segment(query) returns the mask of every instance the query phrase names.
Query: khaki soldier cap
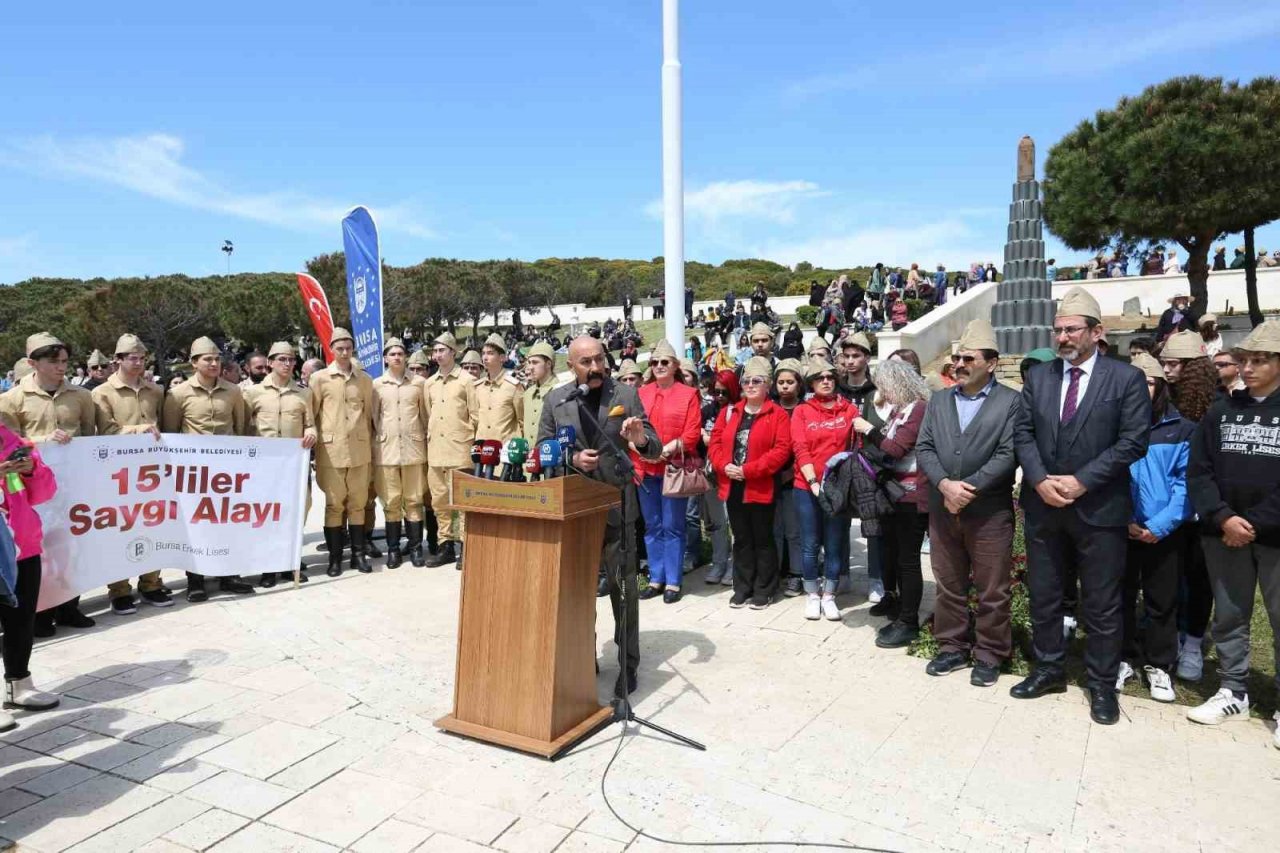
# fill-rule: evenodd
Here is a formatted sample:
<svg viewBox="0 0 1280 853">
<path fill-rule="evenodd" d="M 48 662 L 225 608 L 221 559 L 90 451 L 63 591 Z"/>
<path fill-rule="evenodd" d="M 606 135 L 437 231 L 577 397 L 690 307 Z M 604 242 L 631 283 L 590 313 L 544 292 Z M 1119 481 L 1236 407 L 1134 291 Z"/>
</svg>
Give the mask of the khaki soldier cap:
<svg viewBox="0 0 1280 853">
<path fill-rule="evenodd" d="M 806 371 L 805 378 L 811 380 L 824 373 L 834 373 L 835 369 L 830 362 L 820 357 L 812 357 L 809 361 Z"/>
<path fill-rule="evenodd" d="M 110 365 L 110 360 L 99 349 L 94 349 L 87 360 L 86 365 L 91 368 L 96 367 L 104 367 Z"/>
<path fill-rule="evenodd" d="M 351 333 L 347 330 L 341 327 L 334 327 L 329 342 L 330 346 L 341 340 L 349 340 L 354 344 L 354 339 Z"/>
<path fill-rule="evenodd" d="M 1163 370 L 1159 362 L 1147 353 L 1140 352 L 1132 357 L 1130 361 L 1131 365 L 1138 368 L 1144 373 L 1147 378 L 1165 379 Z"/>
<path fill-rule="evenodd" d="M 454 335 L 446 331 L 438 336 L 433 340 L 433 344 L 440 344 L 446 346 L 457 354 L 459 347 Z"/>
<path fill-rule="evenodd" d="M 424 349 L 420 348 L 410 355 L 408 363 L 411 365 L 430 366 L 430 360 Z"/>
<path fill-rule="evenodd" d="M 779 361 L 774 370 L 775 376 L 782 371 L 786 370 L 792 372 L 800 379 L 804 379 L 804 367 L 798 359 L 790 358 Z"/>
<path fill-rule="evenodd" d="M 768 359 L 758 356 L 752 356 L 745 364 L 742 375 L 744 379 L 748 377 L 763 377 L 767 380 L 772 378 L 773 370 Z"/>
<path fill-rule="evenodd" d="M 1217 323 L 1218 318 L 1214 313 L 1206 313 L 1199 318 L 1198 326 L 1203 326 L 1209 323 Z"/>
<path fill-rule="evenodd" d="M 957 345 L 958 350 L 989 350 L 998 351 L 999 348 L 994 330 L 989 321 L 980 318 L 972 321 L 967 325 L 963 334 Z"/>
<path fill-rule="evenodd" d="M 1235 349 L 1248 352 L 1280 353 L 1280 321 L 1269 320 L 1254 328 L 1250 333 Z"/>
<path fill-rule="evenodd" d="M 393 336 L 386 339 L 383 349 L 383 356 L 392 348 L 397 346 L 405 350 L 406 348 L 402 340 L 398 337 Z"/>
<path fill-rule="evenodd" d="M 857 346 L 862 349 L 869 355 L 873 352 L 873 348 L 869 339 L 865 333 L 861 332 L 857 332 L 841 340 L 840 345 L 842 350 L 849 346 Z"/>
<path fill-rule="evenodd" d="M 1204 342 L 1199 334 L 1188 330 L 1184 330 L 1173 335 L 1168 339 L 1160 352 L 1161 358 L 1191 359 L 1205 356 Z"/>
<path fill-rule="evenodd" d="M 527 353 L 527 357 L 531 358 L 536 356 L 545 358 L 554 364 L 555 358 L 555 351 L 550 344 L 544 341 L 539 341 L 530 347 Z"/>
<path fill-rule="evenodd" d="M 616 376 L 620 378 L 624 376 L 631 375 L 643 376 L 643 372 L 638 366 L 634 360 L 626 359 L 621 362 Z"/>
<path fill-rule="evenodd" d="M 271 359 L 281 355 L 296 356 L 296 353 L 292 345 L 284 341 L 277 341 L 272 344 L 268 353 L 268 358 Z"/>
<path fill-rule="evenodd" d="M 665 338 L 658 341 L 655 345 L 651 353 L 650 360 L 655 361 L 661 358 L 678 361 L 680 357 L 670 342 Z"/>
<path fill-rule="evenodd" d="M 686 358 L 681 358 L 679 361 L 679 366 L 682 371 L 688 371 L 696 376 L 698 374 L 698 370 L 692 359 Z"/>
<path fill-rule="evenodd" d="M 472 349 L 468 349 L 461 360 L 463 366 L 473 364 L 482 365 L 483 362 L 479 353 Z"/>
<path fill-rule="evenodd" d="M 1087 290 L 1077 285 L 1070 288 L 1059 303 L 1055 317 L 1076 316 L 1081 316 L 1099 321 L 1102 315 L 1101 309 L 1098 302 Z"/>
<path fill-rule="evenodd" d="M 20 358 L 15 363 L 13 369 L 15 380 L 20 380 L 35 371 L 28 358 Z"/>
<path fill-rule="evenodd" d="M 210 355 L 221 356 L 221 351 L 212 339 L 206 336 L 202 336 L 193 342 L 190 349 L 190 359 L 194 360 L 198 357 L 206 355 Z"/>
<path fill-rule="evenodd" d="M 491 333 L 485 340 L 482 346 L 493 347 L 503 354 L 507 354 L 507 346 L 505 341 L 502 337 L 495 333 Z"/>
<path fill-rule="evenodd" d="M 749 340 L 753 339 L 757 336 L 762 336 L 767 337 L 772 341 L 774 338 L 774 334 L 767 324 L 761 322 L 757 322 L 750 327 Z"/>
<path fill-rule="evenodd" d="M 145 354 L 148 352 L 147 348 L 140 338 L 132 334 L 127 333 L 120 336 L 116 343 L 114 353 L 115 355 L 136 354 Z"/>
<path fill-rule="evenodd" d="M 37 350 L 51 346 L 60 346 L 65 348 L 66 346 L 60 339 L 48 332 L 39 332 L 29 336 L 26 341 L 26 352 L 28 357 Z"/>
<path fill-rule="evenodd" d="M 813 355 L 814 351 L 818 349 L 824 349 L 829 353 L 831 348 L 829 343 L 823 336 L 816 336 L 810 340 L 805 353 L 809 355 Z"/>
</svg>

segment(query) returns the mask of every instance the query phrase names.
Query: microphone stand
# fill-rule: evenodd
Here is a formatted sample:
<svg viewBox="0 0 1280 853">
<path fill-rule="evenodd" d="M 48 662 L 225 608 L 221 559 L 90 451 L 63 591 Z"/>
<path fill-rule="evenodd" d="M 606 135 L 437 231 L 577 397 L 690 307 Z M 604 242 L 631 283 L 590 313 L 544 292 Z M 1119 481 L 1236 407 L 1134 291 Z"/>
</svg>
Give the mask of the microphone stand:
<svg viewBox="0 0 1280 853">
<path fill-rule="evenodd" d="M 612 580 L 617 586 L 622 604 L 618 646 L 618 659 L 623 695 L 614 699 L 612 722 L 622 723 L 624 728 L 628 722 L 656 731 L 700 751 L 706 751 L 705 745 L 636 715 L 631 702 L 626 662 L 629 642 L 627 590 L 623 578 L 629 571 L 633 578 L 637 574 L 636 556 L 630 540 L 634 535 L 634 523 L 628 523 L 628 486 L 634 482 L 635 467 L 629 455 L 603 428 L 588 406 L 579 406 L 579 412 L 591 422 L 599 436 L 607 442 L 614 452 L 615 473 L 624 486 L 621 491 L 621 511 L 622 517 L 620 546 L 622 565 Z"/>
</svg>

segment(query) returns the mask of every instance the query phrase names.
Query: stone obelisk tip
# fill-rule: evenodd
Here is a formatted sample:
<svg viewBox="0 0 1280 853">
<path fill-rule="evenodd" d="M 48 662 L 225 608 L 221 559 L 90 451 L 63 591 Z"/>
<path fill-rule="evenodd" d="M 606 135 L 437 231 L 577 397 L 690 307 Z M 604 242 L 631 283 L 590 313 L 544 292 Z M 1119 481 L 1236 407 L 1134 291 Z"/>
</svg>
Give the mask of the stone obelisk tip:
<svg viewBox="0 0 1280 853">
<path fill-rule="evenodd" d="M 1019 140 L 1017 159 L 1017 182 L 1031 181 L 1035 179 L 1035 144 L 1031 137 L 1025 135 Z"/>
</svg>

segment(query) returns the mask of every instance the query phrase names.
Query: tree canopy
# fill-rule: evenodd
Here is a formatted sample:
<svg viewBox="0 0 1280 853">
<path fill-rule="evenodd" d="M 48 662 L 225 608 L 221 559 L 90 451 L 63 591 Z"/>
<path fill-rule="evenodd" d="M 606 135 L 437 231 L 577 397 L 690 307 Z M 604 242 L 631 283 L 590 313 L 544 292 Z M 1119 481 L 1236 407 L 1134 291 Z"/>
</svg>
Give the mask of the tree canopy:
<svg viewBox="0 0 1280 853">
<path fill-rule="evenodd" d="M 1280 132 L 1280 81 L 1270 76 L 1245 83 L 1192 76 L 1167 80 L 1084 121 L 1050 149 L 1045 166 L 1044 216 L 1048 226 L 1069 248 L 1099 251 L 1115 244 L 1172 241 L 1186 250 L 1189 285 L 1202 311 L 1207 304 L 1208 256 L 1211 245 L 1224 234 L 1240 232 L 1280 218 Z"/>
</svg>

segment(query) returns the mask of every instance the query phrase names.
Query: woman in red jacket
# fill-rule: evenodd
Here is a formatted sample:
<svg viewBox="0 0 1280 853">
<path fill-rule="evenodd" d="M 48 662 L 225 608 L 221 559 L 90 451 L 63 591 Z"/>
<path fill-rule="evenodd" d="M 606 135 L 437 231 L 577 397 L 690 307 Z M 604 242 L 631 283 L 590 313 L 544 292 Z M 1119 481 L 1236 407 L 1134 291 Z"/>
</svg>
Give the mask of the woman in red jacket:
<svg viewBox="0 0 1280 853">
<path fill-rule="evenodd" d="M 854 443 L 853 422 L 859 415 L 858 407 L 836 394 L 836 373 L 831 363 L 815 357 L 810 359 L 806 374 L 812 393 L 806 402 L 796 407 L 791 416 L 792 449 L 795 457 L 794 500 L 800 522 L 804 556 L 803 583 L 807 598 L 804 618 L 814 620 L 824 617 L 835 622 L 841 618 L 834 598 L 840 570 L 847 560 L 850 519 L 825 515 L 817 500 L 826 464 L 836 454 L 851 449 Z M 820 597 L 818 555 L 820 547 L 825 553 Z"/>
<path fill-rule="evenodd" d="M 928 525 L 928 482 L 917 463 L 915 447 L 930 393 L 922 377 L 909 362 L 891 357 L 879 365 L 873 376 L 877 391 L 892 408 L 882 427 L 861 418 L 855 419 L 854 426 L 865 441 L 875 445 L 893 460 L 894 479 L 905 489 L 892 514 L 883 519 L 882 552 L 885 598 L 869 610 L 872 616 L 888 616 L 891 621 L 877 632 L 876 645 L 883 648 L 899 648 L 909 645 L 919 633 L 919 610 L 923 592 L 921 547 Z"/>
<path fill-rule="evenodd" d="M 761 357 L 753 357 L 745 365 L 741 382 L 743 400 L 724 408 L 715 420 L 708 451 L 710 460 L 717 475 L 718 493 L 727 503 L 730 526 L 733 534 L 734 590 L 729 606 L 740 608 L 750 599 L 752 609 L 764 609 L 771 601 L 777 578 L 778 559 L 774 537 L 774 476 L 788 462 L 791 453 L 790 418 L 784 410 L 768 398 L 771 370 L 769 362 Z"/>
<path fill-rule="evenodd" d="M 668 461 L 696 456 L 701 424 L 700 399 L 697 389 L 680 382 L 679 357 L 669 342 L 664 339 L 655 344 L 649 365 L 653 378 L 638 390 L 641 403 L 663 446 L 661 458 L 656 463 L 637 458 L 637 470 L 643 479 L 639 493 L 641 510 L 645 521 L 645 541 L 649 562 L 650 585 L 639 597 L 646 600 L 662 594 L 664 602 L 669 604 L 680 600 L 685 543 L 687 499 L 663 496 L 663 477 Z"/>
</svg>

